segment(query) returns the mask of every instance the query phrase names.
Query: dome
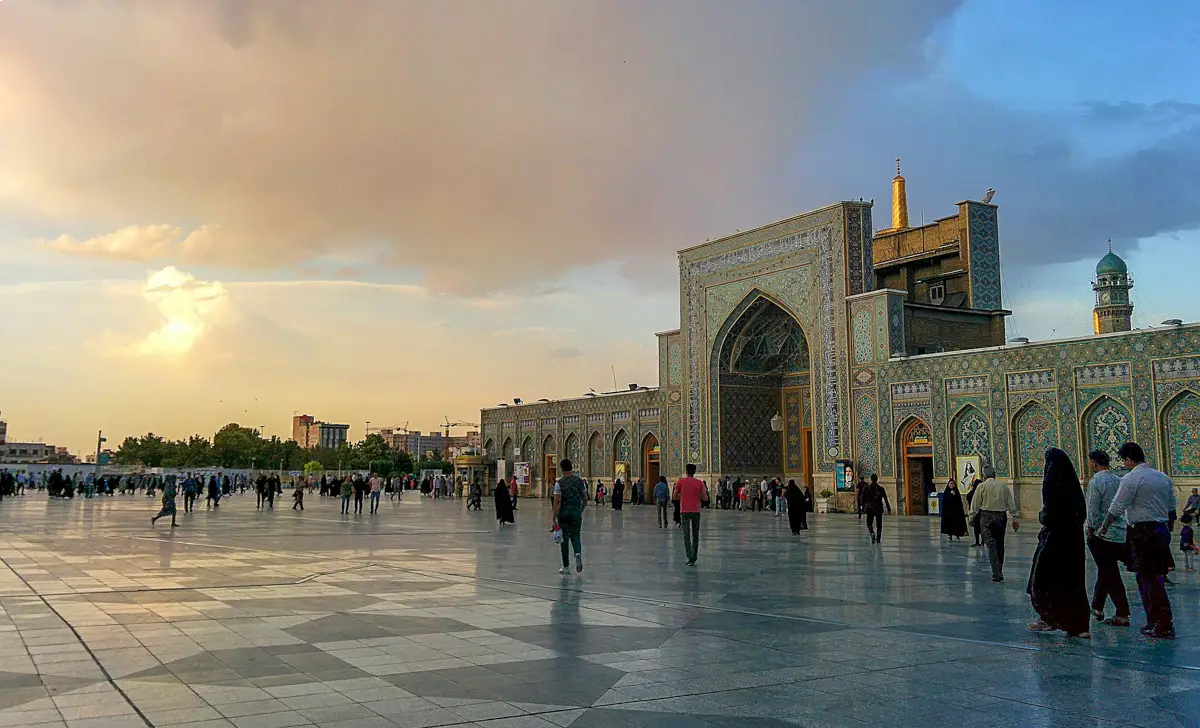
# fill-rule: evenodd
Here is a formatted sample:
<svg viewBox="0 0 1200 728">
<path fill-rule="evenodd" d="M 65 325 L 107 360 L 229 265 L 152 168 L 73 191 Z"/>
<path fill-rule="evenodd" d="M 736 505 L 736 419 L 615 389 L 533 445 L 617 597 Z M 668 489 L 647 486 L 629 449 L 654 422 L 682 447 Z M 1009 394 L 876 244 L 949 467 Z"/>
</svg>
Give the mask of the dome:
<svg viewBox="0 0 1200 728">
<path fill-rule="evenodd" d="M 1118 256 L 1110 250 L 1098 263 L 1095 271 L 1097 276 L 1106 275 L 1125 275 L 1128 271 L 1126 263 Z"/>
</svg>

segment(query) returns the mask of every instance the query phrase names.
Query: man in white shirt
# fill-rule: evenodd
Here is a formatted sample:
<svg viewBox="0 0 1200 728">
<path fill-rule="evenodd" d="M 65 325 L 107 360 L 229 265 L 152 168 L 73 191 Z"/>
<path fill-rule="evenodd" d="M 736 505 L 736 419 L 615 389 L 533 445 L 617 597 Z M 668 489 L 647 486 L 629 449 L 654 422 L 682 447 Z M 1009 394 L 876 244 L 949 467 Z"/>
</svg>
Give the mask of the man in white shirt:
<svg viewBox="0 0 1200 728">
<path fill-rule="evenodd" d="M 1112 502 L 1120 486 L 1121 478 L 1110 469 L 1110 455 L 1102 449 L 1089 453 L 1090 466 L 1094 473 L 1085 493 L 1087 512 L 1087 544 L 1097 568 L 1097 576 L 1092 599 L 1093 617 L 1109 626 L 1130 627 L 1130 608 L 1120 572 L 1119 563 L 1127 559 L 1126 526 L 1124 518 L 1120 518 L 1111 525 L 1103 537 L 1098 535 L 1098 529 L 1102 527 Z M 1108 620 L 1103 616 L 1107 599 L 1111 599 L 1116 609 L 1116 615 Z"/>
<path fill-rule="evenodd" d="M 1172 563 L 1170 551 L 1171 539 L 1168 523 L 1175 508 L 1174 487 L 1170 477 L 1146 465 L 1144 451 L 1136 442 L 1126 442 L 1117 452 L 1129 472 L 1122 479 L 1103 524 L 1096 534 L 1104 538 L 1123 515 L 1127 522 L 1127 539 L 1130 549 L 1129 569 L 1135 573 L 1147 621 L 1141 632 L 1151 638 L 1170 640 L 1175 638 L 1172 609 L 1165 587 L 1165 579 Z"/>
<path fill-rule="evenodd" d="M 983 466 L 982 473 L 985 479 L 975 490 L 971 501 L 970 516 L 972 520 L 978 513 L 984 542 L 987 548 L 994 582 L 1002 582 L 1005 550 L 1005 535 L 1010 513 L 1012 518 L 1012 527 L 1015 533 L 1019 529 L 1018 516 L 1013 495 L 1009 488 L 995 479 L 996 474 L 993 466 L 988 464 Z"/>
</svg>

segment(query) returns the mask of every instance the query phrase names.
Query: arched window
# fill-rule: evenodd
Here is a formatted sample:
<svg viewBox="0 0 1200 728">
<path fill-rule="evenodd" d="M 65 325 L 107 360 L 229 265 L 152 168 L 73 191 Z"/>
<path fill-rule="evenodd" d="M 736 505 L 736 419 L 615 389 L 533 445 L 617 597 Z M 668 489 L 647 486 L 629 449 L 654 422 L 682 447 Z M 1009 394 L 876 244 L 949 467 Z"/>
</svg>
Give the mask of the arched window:
<svg viewBox="0 0 1200 728">
<path fill-rule="evenodd" d="M 1133 421 L 1127 409 L 1119 403 L 1108 397 L 1102 397 L 1091 405 L 1084 414 L 1082 425 L 1087 452 L 1094 450 L 1102 450 L 1108 453 L 1115 467 L 1119 467 L 1121 462 L 1116 455 L 1121 445 L 1134 439 Z"/>
<path fill-rule="evenodd" d="M 992 462 L 990 430 L 987 418 L 975 406 L 967 406 L 958 413 L 954 419 L 952 427 L 952 440 L 956 456 L 980 455 L 987 462 Z"/>
<path fill-rule="evenodd" d="M 1189 391 L 1182 394 L 1169 404 L 1163 411 L 1164 446 L 1167 452 L 1166 467 L 1170 475 L 1178 477 L 1200 477 L 1200 395 Z"/>
</svg>

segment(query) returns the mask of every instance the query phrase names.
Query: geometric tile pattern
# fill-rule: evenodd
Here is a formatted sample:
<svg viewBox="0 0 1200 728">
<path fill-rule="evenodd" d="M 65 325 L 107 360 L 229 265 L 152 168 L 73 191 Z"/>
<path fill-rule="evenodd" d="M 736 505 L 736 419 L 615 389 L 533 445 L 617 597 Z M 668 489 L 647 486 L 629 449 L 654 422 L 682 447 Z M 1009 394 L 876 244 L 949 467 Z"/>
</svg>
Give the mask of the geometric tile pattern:
<svg viewBox="0 0 1200 728">
<path fill-rule="evenodd" d="M 1194 725 L 1200 692 L 1195 656 L 1200 579 L 1177 573 L 1172 593 L 1180 639 L 1175 648 L 1150 645 L 1129 631 L 1096 626 L 1090 643 L 1027 632 L 1031 609 L 1019 575 L 1028 569 L 1037 534 L 1026 528 L 1008 537 L 1008 583 L 994 584 L 983 552 L 939 540 L 935 521 L 918 517 L 887 518 L 882 545 L 870 546 L 855 516 L 814 514 L 800 541 L 772 514 L 704 511 L 699 567 L 685 570 L 680 532 L 654 528 L 654 508 L 588 509 L 584 517 L 585 574 L 557 575 L 557 549 L 546 540 L 547 505 L 524 501 L 517 525 L 498 532 L 489 513 L 466 512 L 460 502 L 414 498 L 383 502 L 379 516 L 339 516 L 337 500 L 312 498 L 306 511 L 256 511 L 250 499 L 234 495 L 219 510 L 182 514 L 174 532 L 148 525 L 158 503 L 138 496 L 52 501 L 32 494 L 0 502 L 5 524 L 0 540 L 0 725 L 62 728 L 320 726 L 343 728 L 400 728 L 417 726 L 651 728 L 783 728 L 787 726 L 1127 726 Z"/>
</svg>

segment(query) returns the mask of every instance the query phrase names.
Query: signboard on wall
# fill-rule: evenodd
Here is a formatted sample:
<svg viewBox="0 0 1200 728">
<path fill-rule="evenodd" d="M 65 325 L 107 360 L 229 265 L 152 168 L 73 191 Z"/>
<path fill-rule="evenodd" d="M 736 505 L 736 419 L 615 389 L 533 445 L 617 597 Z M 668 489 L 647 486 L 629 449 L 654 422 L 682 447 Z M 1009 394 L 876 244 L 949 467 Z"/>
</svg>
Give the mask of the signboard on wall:
<svg viewBox="0 0 1200 728">
<path fill-rule="evenodd" d="M 507 463 L 505 459 L 498 459 L 496 462 L 496 475 L 497 481 L 503 479 L 507 479 Z"/>
<path fill-rule="evenodd" d="M 616 462 L 614 465 L 614 482 L 618 479 L 627 484 L 629 483 L 628 474 L 629 464 L 622 462 Z"/>
<path fill-rule="evenodd" d="M 837 460 L 835 463 L 835 487 L 837 492 L 849 492 L 853 491 L 855 482 L 855 476 L 853 466 L 853 462 L 849 460 Z"/>
<path fill-rule="evenodd" d="M 961 491 L 965 492 L 969 487 L 971 482 L 977 478 L 982 480 L 982 458 L 978 455 L 968 455 L 955 457 L 956 465 L 956 481 Z"/>
<path fill-rule="evenodd" d="M 531 485 L 531 470 L 529 462 L 518 462 L 514 464 L 514 472 L 513 481 L 523 488 L 527 487 Z"/>
</svg>

